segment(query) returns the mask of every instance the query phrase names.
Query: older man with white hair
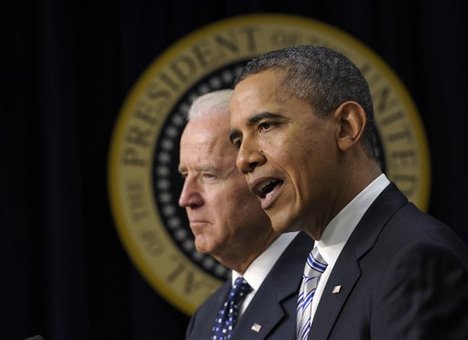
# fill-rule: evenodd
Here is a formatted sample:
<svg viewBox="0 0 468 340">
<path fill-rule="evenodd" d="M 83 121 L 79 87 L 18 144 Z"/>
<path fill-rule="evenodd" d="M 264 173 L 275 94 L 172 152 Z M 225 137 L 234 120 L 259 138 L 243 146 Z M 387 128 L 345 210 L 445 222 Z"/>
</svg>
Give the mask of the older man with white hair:
<svg viewBox="0 0 468 340">
<path fill-rule="evenodd" d="M 273 230 L 269 219 L 263 211 L 257 198 L 250 192 L 244 177 L 237 169 L 235 165 L 237 150 L 229 141 L 229 102 L 232 90 L 220 90 L 199 97 L 193 104 L 188 115 L 188 122 L 181 137 L 179 170 L 184 179 L 184 185 L 178 203 L 186 209 L 191 229 L 195 237 L 195 245 L 198 251 L 209 254 L 232 270 L 232 277 L 199 308 L 192 318 L 187 331 L 187 339 L 247 339 L 251 338 L 288 339 L 295 337 L 296 317 L 296 301 L 304 262 L 314 243 L 304 235 L 295 233 L 279 234 Z"/>
</svg>

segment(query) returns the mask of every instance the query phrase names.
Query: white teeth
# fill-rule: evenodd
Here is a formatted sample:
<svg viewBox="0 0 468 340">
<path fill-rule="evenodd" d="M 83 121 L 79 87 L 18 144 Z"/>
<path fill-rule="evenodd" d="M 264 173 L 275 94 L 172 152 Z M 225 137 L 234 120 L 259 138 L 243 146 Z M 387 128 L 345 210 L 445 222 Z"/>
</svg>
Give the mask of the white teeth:
<svg viewBox="0 0 468 340">
<path fill-rule="evenodd" d="M 268 198 L 272 195 L 272 191 L 268 193 L 267 193 L 265 197 L 266 199 L 270 199 Z"/>
</svg>

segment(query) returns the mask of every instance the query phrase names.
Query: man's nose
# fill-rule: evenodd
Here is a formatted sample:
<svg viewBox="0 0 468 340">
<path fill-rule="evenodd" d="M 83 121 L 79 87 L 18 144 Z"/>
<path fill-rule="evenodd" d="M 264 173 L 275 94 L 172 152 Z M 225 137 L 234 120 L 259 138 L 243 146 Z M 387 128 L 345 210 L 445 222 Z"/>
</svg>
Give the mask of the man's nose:
<svg viewBox="0 0 468 340">
<path fill-rule="evenodd" d="M 248 140 L 244 140 L 241 145 L 239 149 L 236 161 L 236 166 L 243 174 L 247 174 L 254 171 L 255 168 L 264 164 L 266 160 L 265 156 L 256 143 L 252 142 Z"/>
<path fill-rule="evenodd" d="M 203 199 L 201 194 L 194 180 L 186 178 L 180 195 L 178 203 L 182 208 L 186 208 L 191 207 L 191 208 L 198 207 L 203 205 Z"/>
</svg>

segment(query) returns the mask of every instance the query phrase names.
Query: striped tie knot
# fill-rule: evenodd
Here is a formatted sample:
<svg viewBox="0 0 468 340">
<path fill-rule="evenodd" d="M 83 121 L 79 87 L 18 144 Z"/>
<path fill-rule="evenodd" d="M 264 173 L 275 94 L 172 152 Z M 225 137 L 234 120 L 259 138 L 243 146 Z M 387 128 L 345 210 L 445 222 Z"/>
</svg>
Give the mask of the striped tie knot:
<svg viewBox="0 0 468 340">
<path fill-rule="evenodd" d="M 297 339 L 307 339 L 310 329 L 312 320 L 311 319 L 311 311 L 312 301 L 321 275 L 327 267 L 327 264 L 318 251 L 316 246 L 309 254 L 304 268 L 303 277 L 297 303 Z"/>
<path fill-rule="evenodd" d="M 324 272 L 327 267 L 327 264 L 320 255 L 317 249 L 315 257 L 311 251 L 309 254 L 307 258 L 306 265 L 304 269 L 304 273 L 303 276 L 307 278 L 311 278 L 319 276 Z"/>
</svg>

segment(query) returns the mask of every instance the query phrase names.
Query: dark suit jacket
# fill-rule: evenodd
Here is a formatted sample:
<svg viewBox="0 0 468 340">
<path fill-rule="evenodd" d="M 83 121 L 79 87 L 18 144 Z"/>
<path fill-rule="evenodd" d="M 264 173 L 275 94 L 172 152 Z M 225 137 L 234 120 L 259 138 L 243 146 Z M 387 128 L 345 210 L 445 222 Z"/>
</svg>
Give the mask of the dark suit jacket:
<svg viewBox="0 0 468 340">
<path fill-rule="evenodd" d="M 468 339 L 468 250 L 465 244 L 445 225 L 420 211 L 403 196 L 394 184 L 390 184 L 374 202 L 365 214 L 350 237 L 335 265 L 324 290 L 309 335 L 309 339 Z M 335 286 L 341 286 L 339 293 L 332 293 Z"/>
<path fill-rule="evenodd" d="M 282 339 L 295 339 L 296 319 L 296 306 L 298 292 L 306 259 L 313 246 L 313 242 L 307 235 L 299 233 L 281 255 L 260 287 L 246 310 L 238 321 L 231 339 Z M 216 316 L 224 302 L 231 285 L 231 280 L 227 282 L 202 304 L 193 316 L 187 330 L 186 339 L 197 340 L 210 339 L 211 331 Z M 255 322 L 262 326 L 257 333 L 251 329 Z"/>
</svg>

